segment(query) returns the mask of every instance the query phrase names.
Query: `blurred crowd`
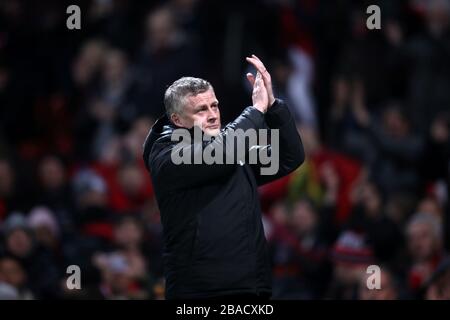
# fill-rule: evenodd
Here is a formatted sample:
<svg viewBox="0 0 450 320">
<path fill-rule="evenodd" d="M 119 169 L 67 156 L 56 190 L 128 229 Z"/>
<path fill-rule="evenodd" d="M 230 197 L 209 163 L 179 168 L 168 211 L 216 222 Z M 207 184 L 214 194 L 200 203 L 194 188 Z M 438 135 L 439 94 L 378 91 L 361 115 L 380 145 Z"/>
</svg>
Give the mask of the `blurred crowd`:
<svg viewBox="0 0 450 320">
<path fill-rule="evenodd" d="M 260 188 L 264 225 L 273 268 L 273 299 L 450 299 L 450 220 L 449 205 L 450 133 L 450 0 L 359 1 L 291 0 L 210 1 L 204 0 L 136 1 L 114 0 L 71 1 L 61 0 L 1 0 L 0 5 L 0 299 L 164 299 L 162 236 L 159 213 L 149 176 L 142 159 L 142 144 L 154 121 L 164 112 L 163 95 L 166 87 L 182 76 L 197 76 L 209 80 L 215 88 L 224 121 L 229 122 L 251 103 L 251 89 L 246 82 L 245 72 L 252 71 L 243 58 L 254 52 L 264 61 L 272 76 L 276 96 L 286 100 L 295 116 L 307 156 L 305 163 L 290 175 Z M 66 7 L 76 3 L 81 7 L 81 30 L 66 29 Z M 368 30 L 366 7 L 377 3 L 381 9 L 381 30 Z M 68 265 L 80 266 L 82 290 L 71 290 L 66 286 Z M 370 290 L 367 286 L 369 265 L 380 266 L 382 290 Z"/>
</svg>

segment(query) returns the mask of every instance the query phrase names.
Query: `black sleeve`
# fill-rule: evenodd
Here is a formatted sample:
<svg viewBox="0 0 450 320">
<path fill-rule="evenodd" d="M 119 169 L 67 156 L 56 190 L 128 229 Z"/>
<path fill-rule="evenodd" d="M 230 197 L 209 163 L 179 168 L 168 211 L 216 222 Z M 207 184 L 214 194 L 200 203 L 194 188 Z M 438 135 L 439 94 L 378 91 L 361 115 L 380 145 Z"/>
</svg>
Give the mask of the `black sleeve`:
<svg viewBox="0 0 450 320">
<path fill-rule="evenodd" d="M 293 117 L 284 101 L 277 99 L 265 115 L 265 122 L 270 129 L 279 129 L 279 142 L 278 140 L 279 151 L 278 149 L 279 157 L 278 161 L 279 165 L 278 171 L 272 175 L 265 175 L 261 173 L 262 166 L 259 164 L 252 166 L 258 185 L 262 185 L 273 181 L 289 174 L 301 165 L 304 161 L 305 157 L 303 145 Z M 274 148 L 273 144 L 277 142 L 272 140 L 270 145 L 263 147 L 272 155 Z"/>
<path fill-rule="evenodd" d="M 208 141 L 200 142 L 193 141 L 189 144 L 169 144 L 158 152 L 150 161 L 150 165 L 152 174 L 155 178 L 163 180 L 165 185 L 170 185 L 170 189 L 176 189 L 192 187 L 229 175 L 234 171 L 239 160 L 237 149 L 240 148 L 245 151 L 247 157 L 249 145 L 242 146 L 241 144 L 249 144 L 245 139 L 236 139 L 232 132 L 240 129 L 244 131 L 251 129 L 260 130 L 264 125 L 264 114 L 254 107 L 247 107 L 236 119 L 224 128 L 219 135 Z M 194 161 L 195 158 L 201 157 L 206 148 L 210 148 L 223 152 L 222 157 L 224 160 L 222 164 L 208 164 L 203 161 L 197 164 Z M 191 164 L 175 164 L 171 157 L 173 151 L 180 155 L 187 153 L 191 159 Z M 233 154 L 233 158 L 226 161 L 229 154 Z M 233 138 L 233 143 L 230 142 Z M 234 150 L 229 149 L 234 147 Z"/>
</svg>

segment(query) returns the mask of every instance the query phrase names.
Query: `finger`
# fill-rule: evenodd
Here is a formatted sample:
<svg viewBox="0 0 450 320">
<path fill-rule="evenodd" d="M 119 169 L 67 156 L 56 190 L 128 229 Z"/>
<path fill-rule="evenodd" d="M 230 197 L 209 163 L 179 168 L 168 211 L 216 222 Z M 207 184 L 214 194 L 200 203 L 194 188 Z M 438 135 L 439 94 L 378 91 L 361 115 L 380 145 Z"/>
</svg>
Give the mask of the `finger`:
<svg viewBox="0 0 450 320">
<path fill-rule="evenodd" d="M 252 60 L 253 58 L 260 67 L 261 67 L 263 72 L 266 73 L 267 71 L 267 70 L 264 64 L 256 55 L 252 54 Z"/>
<path fill-rule="evenodd" d="M 269 73 L 266 69 L 263 63 L 258 60 L 255 58 L 248 58 L 248 61 L 253 64 L 262 75 L 264 79 L 264 82 L 266 86 L 271 86 L 271 77 Z"/>
<path fill-rule="evenodd" d="M 254 58 L 246 57 L 247 61 L 251 63 L 260 73 L 264 73 L 266 72 L 266 68 L 264 66 L 261 62 Z"/>
<path fill-rule="evenodd" d="M 264 82 L 260 73 L 258 72 L 257 72 L 254 83 L 253 87 L 254 88 L 252 89 L 257 91 L 264 87 Z"/>
<path fill-rule="evenodd" d="M 256 67 L 258 71 L 257 74 L 261 74 L 263 82 L 268 92 L 269 96 L 273 96 L 272 86 L 271 81 L 271 77 L 269 73 L 264 66 L 264 65 L 260 60 L 259 61 L 255 55 L 252 55 L 256 58 L 252 58 L 248 57 L 247 61 L 251 63 Z"/>
<path fill-rule="evenodd" d="M 255 59 L 263 69 L 263 71 L 264 75 L 269 74 L 267 70 L 267 69 L 264 64 L 256 55 L 252 54 L 253 59 Z"/>
<path fill-rule="evenodd" d="M 265 68 L 264 69 L 264 65 L 256 59 L 251 57 L 246 57 L 247 61 L 251 63 L 258 71 L 263 72 Z"/>
<path fill-rule="evenodd" d="M 271 78 L 270 74 L 267 70 L 265 66 L 261 60 L 256 55 L 252 54 L 252 58 L 256 60 L 263 69 L 263 76 L 265 79 L 265 85 L 271 84 Z"/>
<path fill-rule="evenodd" d="M 260 60 L 262 59 L 260 59 L 254 54 L 252 54 L 252 58 L 258 61 L 262 64 L 264 63 Z"/>
<path fill-rule="evenodd" d="M 260 85 L 262 81 L 263 83 L 264 81 L 260 72 L 257 72 L 255 82 L 258 86 L 259 83 Z"/>
<path fill-rule="evenodd" d="M 260 59 L 254 54 L 252 54 L 252 57 L 259 61 L 259 63 L 260 61 L 262 65 L 263 64 L 261 60 L 262 59 Z"/>
<path fill-rule="evenodd" d="M 252 86 L 254 86 L 255 80 L 255 76 L 253 74 L 249 73 L 246 74 L 248 80 Z"/>
</svg>

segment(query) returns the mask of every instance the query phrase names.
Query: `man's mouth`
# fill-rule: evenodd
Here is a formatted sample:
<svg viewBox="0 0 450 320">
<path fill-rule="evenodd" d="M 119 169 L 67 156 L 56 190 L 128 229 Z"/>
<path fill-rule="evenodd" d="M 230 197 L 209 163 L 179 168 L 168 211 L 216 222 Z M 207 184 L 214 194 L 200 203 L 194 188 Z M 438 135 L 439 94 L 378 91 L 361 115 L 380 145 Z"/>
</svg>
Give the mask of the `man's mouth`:
<svg viewBox="0 0 450 320">
<path fill-rule="evenodd" d="M 206 129 L 212 129 L 212 130 L 220 128 L 219 127 L 219 126 L 217 123 L 216 125 L 208 126 L 207 125 Z"/>
</svg>

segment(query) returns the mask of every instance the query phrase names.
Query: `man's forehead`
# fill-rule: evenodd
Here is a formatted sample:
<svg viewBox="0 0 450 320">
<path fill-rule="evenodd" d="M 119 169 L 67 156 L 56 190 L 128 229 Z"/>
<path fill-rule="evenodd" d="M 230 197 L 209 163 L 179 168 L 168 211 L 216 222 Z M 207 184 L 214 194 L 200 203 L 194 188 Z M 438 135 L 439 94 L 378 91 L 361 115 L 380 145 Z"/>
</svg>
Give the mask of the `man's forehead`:
<svg viewBox="0 0 450 320">
<path fill-rule="evenodd" d="M 201 104 L 208 104 L 212 102 L 217 99 L 215 95 L 215 93 L 213 89 L 208 89 L 207 91 L 200 93 L 196 95 L 191 95 L 187 96 L 187 99 L 192 107 L 194 107 Z"/>
</svg>

